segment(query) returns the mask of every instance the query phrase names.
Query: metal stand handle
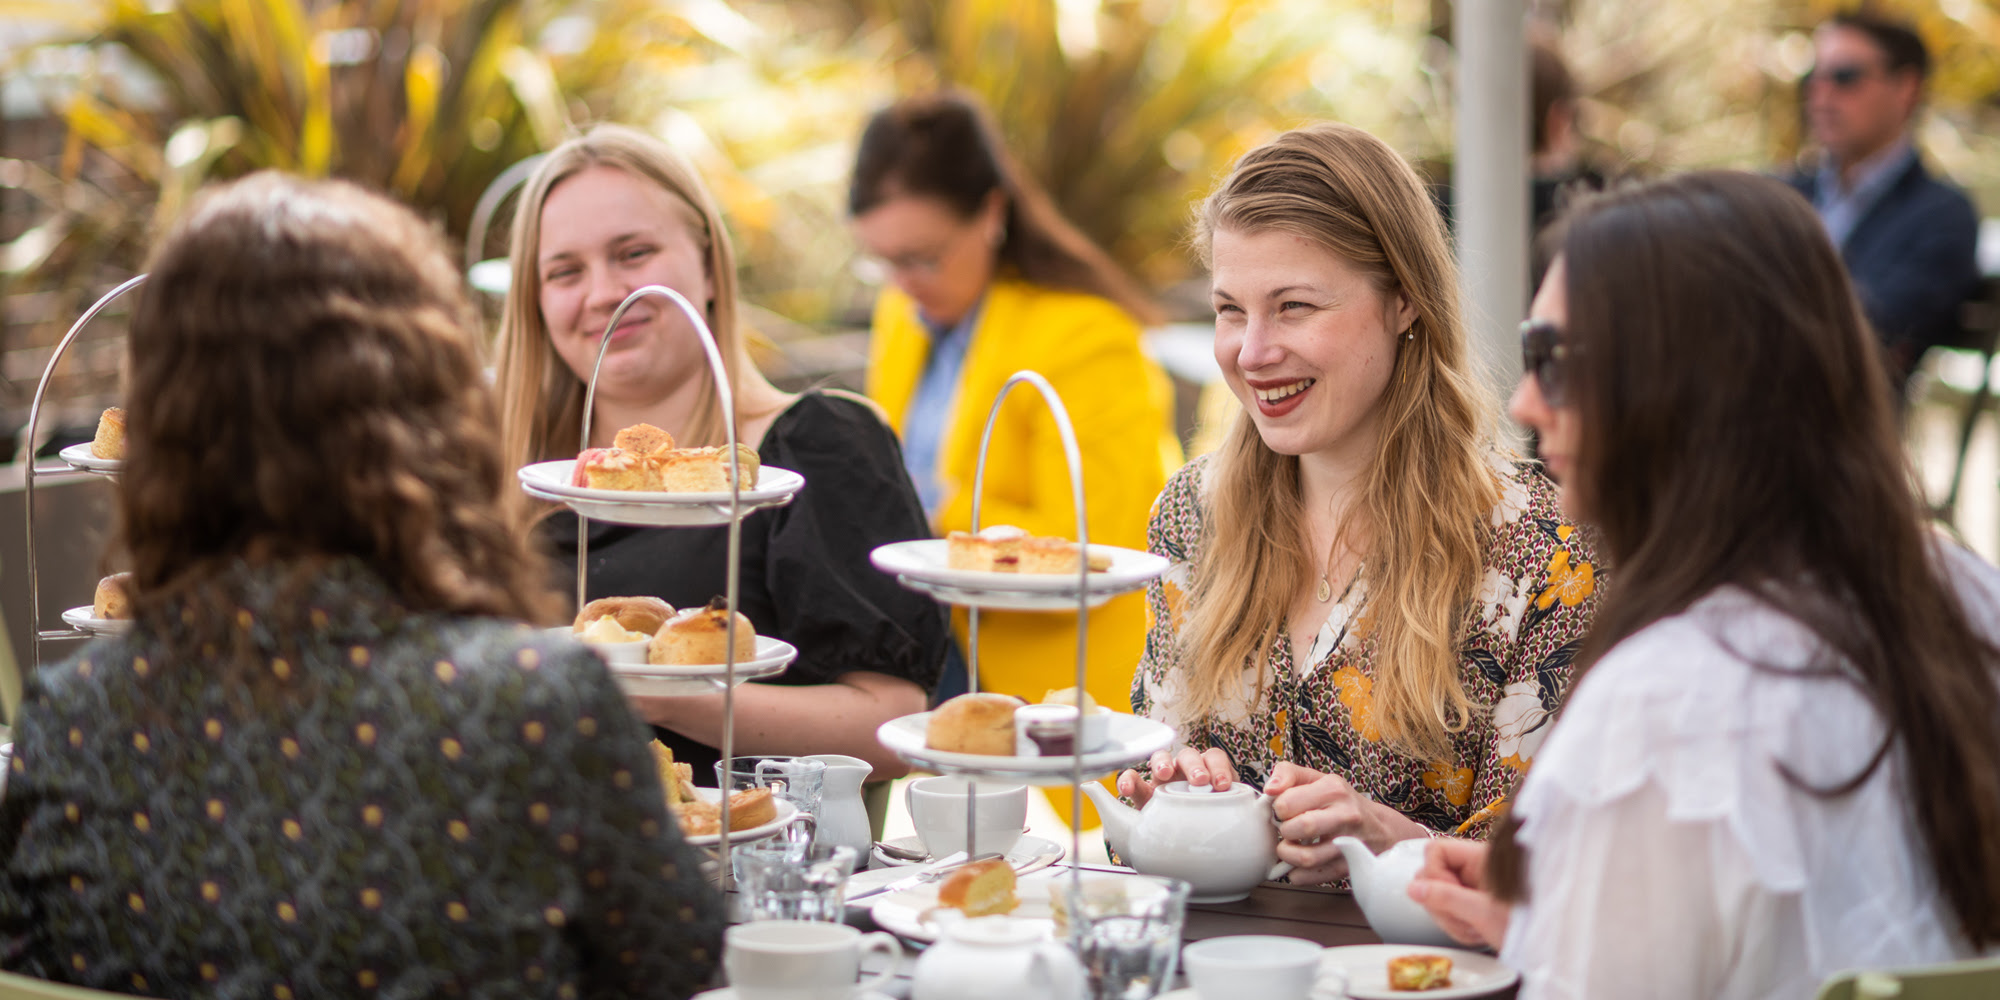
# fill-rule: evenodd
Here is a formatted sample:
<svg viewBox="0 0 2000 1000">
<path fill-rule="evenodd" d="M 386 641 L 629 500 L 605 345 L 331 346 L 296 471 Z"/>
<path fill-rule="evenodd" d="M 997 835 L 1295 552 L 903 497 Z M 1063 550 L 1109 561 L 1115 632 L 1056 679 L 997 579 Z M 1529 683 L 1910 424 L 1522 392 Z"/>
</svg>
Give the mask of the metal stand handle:
<svg viewBox="0 0 2000 1000">
<path fill-rule="evenodd" d="M 579 455 L 589 448 L 595 390 L 611 337 L 628 308 L 648 296 L 664 298 L 683 312 L 696 331 L 715 380 L 719 404 L 723 412 L 730 474 L 730 516 L 727 532 L 727 563 L 725 599 L 729 613 L 725 629 L 724 715 L 721 754 L 725 763 L 733 758 L 733 697 L 735 686 L 735 645 L 740 567 L 741 503 L 741 470 L 732 384 L 713 334 L 700 311 L 679 292 L 661 285 L 646 285 L 631 292 L 612 314 L 605 330 L 587 387 L 583 406 Z M 720 878 L 725 885 L 730 877 L 730 796 L 727 788 L 718 788 Z M 588 519 L 577 511 L 577 596 L 579 612 L 586 602 Z"/>
<path fill-rule="evenodd" d="M 62 357 L 83 329 L 112 302 L 128 291 L 141 285 L 148 276 L 141 274 L 127 280 L 102 296 L 77 320 L 56 346 L 35 390 L 18 460 L 24 464 L 25 485 L 24 496 L 27 564 L 30 581 L 31 669 L 41 666 L 41 644 L 44 639 L 72 638 L 84 635 L 80 630 L 42 631 L 38 564 L 37 559 L 35 498 L 36 468 L 35 453 L 37 446 L 39 420 L 47 389 Z"/>
<path fill-rule="evenodd" d="M 1089 599 L 1089 547 L 1084 485 L 1080 453 L 1072 422 L 1058 393 L 1043 375 L 1029 369 L 1011 375 L 993 401 L 980 441 L 971 513 L 973 533 L 980 531 L 980 512 L 991 437 L 1007 395 L 1019 384 L 1028 383 L 1042 396 L 1056 423 L 1063 446 L 1073 495 L 1078 553 L 1078 604 L 1075 700 L 1076 714 L 1072 758 L 1072 815 L 1071 876 L 1073 885 L 1080 885 L 1080 840 L 1083 772 L 1082 759 L 1085 752 L 1084 721 Z M 968 609 L 968 690 L 978 692 L 979 635 L 980 609 L 975 605 Z M 967 776 L 967 858 L 975 857 L 976 781 Z"/>
</svg>

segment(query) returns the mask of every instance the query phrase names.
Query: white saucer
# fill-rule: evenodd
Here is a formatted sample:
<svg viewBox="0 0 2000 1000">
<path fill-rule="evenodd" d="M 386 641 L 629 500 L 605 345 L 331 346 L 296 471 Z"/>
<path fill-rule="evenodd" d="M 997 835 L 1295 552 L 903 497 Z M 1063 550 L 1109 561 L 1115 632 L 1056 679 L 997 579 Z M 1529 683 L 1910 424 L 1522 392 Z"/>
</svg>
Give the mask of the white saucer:
<svg viewBox="0 0 2000 1000">
<path fill-rule="evenodd" d="M 91 442 L 84 442 L 66 447 L 59 451 L 59 457 L 74 468 L 106 476 L 116 474 L 122 467 L 122 460 L 100 458 L 91 453 Z"/>
<path fill-rule="evenodd" d="M 730 840 L 732 846 L 765 839 L 777 834 L 798 817 L 799 811 L 796 805 L 789 801 L 773 796 L 773 802 L 776 808 L 776 816 L 773 820 L 755 827 L 730 832 Z M 684 835 L 684 840 L 692 846 L 714 846 L 720 843 L 720 834 Z M 720 797 L 719 789 L 698 786 L 693 789 L 697 796 L 709 802 L 718 802 Z"/>
<path fill-rule="evenodd" d="M 1020 756 L 984 755 L 934 750 L 925 745 L 929 711 L 895 718 L 877 728 L 878 742 L 917 767 L 938 772 L 996 778 L 1040 786 L 1065 786 L 1071 784 L 1073 756 Z M 1082 755 L 1082 777 L 1092 779 L 1145 762 L 1153 753 L 1170 745 L 1176 733 L 1172 727 L 1147 717 L 1112 712 L 1107 728 L 1108 741 L 1103 748 Z"/>
<path fill-rule="evenodd" d="M 1078 576 L 1073 573 L 1048 574 L 999 572 L 952 569 L 948 566 L 948 540 L 925 539 L 893 543 L 873 549 L 869 559 L 879 570 L 896 576 L 904 586 L 930 594 L 947 603 L 1001 610 L 1074 610 L 1078 600 Z M 1119 594 L 1141 589 L 1168 569 L 1167 559 L 1142 551 L 1092 543 L 1090 552 L 1110 558 L 1108 570 L 1088 573 L 1084 589 L 1090 605 L 1096 606 Z"/>
<path fill-rule="evenodd" d="M 1356 1000 L 1407 1000 L 1412 997 L 1422 997 L 1426 1000 L 1447 1000 L 1488 996 L 1518 982 L 1519 974 L 1493 956 L 1459 949 L 1408 945 L 1382 944 L 1327 948 L 1323 954 L 1321 967 L 1339 969 L 1349 977 L 1348 995 Z M 1387 963 L 1390 958 L 1411 954 L 1441 955 L 1452 959 L 1451 987 L 1420 992 L 1392 991 L 1387 986 Z"/>
<path fill-rule="evenodd" d="M 673 665 L 612 662 L 609 666 L 615 681 L 630 695 L 696 695 L 718 693 L 723 689 L 729 668 L 722 664 L 696 665 Z M 782 674 L 797 657 L 797 649 L 782 640 L 767 636 L 757 636 L 753 658 L 736 664 L 733 677 L 737 683 Z"/>
<path fill-rule="evenodd" d="M 696 994 L 692 1000 L 736 1000 L 738 995 L 733 987 L 725 987 Z M 848 1000 L 893 1000 L 886 994 L 873 991 L 853 993 Z"/>
<path fill-rule="evenodd" d="M 730 493 L 676 493 L 595 489 L 571 485 L 574 459 L 531 464 L 516 471 L 524 490 L 537 498 L 565 504 L 584 517 L 610 523 L 657 526 L 690 526 L 727 524 L 730 519 Z M 787 504 L 806 483 L 802 475 L 789 470 L 763 464 L 755 488 L 741 491 L 738 498 L 743 513 Z"/>
<path fill-rule="evenodd" d="M 80 606 L 64 611 L 61 616 L 64 622 L 81 631 L 95 635 L 122 635 L 128 632 L 134 623 L 129 619 L 101 619 L 94 617 L 94 606 Z"/>
<path fill-rule="evenodd" d="M 1065 856 L 1068 848 L 1051 840 L 1024 834 L 1004 857 L 1020 876 L 1048 867 Z M 913 862 L 890 857 L 878 845 L 871 850 L 871 856 L 879 867 L 854 873 L 848 880 L 849 889 L 868 888 L 912 874 L 907 869 L 923 866 L 930 861 Z M 923 850 L 921 841 L 915 835 L 884 842 L 890 845 L 917 851 Z"/>
</svg>

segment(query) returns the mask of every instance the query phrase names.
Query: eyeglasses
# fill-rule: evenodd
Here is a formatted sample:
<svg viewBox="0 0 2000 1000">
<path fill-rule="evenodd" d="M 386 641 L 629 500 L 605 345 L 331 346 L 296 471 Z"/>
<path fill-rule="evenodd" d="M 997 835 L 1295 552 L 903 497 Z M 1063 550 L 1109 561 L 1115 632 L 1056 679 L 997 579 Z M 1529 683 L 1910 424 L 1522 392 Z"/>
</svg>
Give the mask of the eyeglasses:
<svg viewBox="0 0 2000 1000">
<path fill-rule="evenodd" d="M 1520 325 L 1523 371 L 1533 375 L 1542 396 L 1551 406 L 1560 407 L 1567 402 L 1567 363 L 1574 349 L 1563 342 L 1561 329 L 1548 319 L 1528 319 Z"/>
<path fill-rule="evenodd" d="M 1876 73 L 1875 67 L 1859 64 L 1838 64 L 1820 68 L 1816 68 L 1807 74 L 1804 81 L 1809 85 L 1818 81 L 1823 81 L 1839 91 L 1847 91 L 1853 89 Z"/>
</svg>

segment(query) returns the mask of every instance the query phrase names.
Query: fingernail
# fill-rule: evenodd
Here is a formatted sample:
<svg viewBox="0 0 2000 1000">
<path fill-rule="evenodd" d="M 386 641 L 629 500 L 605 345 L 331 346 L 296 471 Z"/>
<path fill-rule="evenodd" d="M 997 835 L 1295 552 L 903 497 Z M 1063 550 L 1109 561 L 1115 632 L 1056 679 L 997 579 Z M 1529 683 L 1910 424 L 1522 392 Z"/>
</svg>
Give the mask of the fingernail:
<svg viewBox="0 0 2000 1000">
<path fill-rule="evenodd" d="M 1191 781 L 1198 783 L 1207 779 L 1206 772 L 1200 771 L 1192 771 L 1189 776 Z"/>
<path fill-rule="evenodd" d="M 1411 881 L 1408 888 L 1408 894 L 1413 900 L 1421 902 L 1426 900 L 1430 892 L 1430 887 L 1424 880 L 1416 879 Z"/>
</svg>

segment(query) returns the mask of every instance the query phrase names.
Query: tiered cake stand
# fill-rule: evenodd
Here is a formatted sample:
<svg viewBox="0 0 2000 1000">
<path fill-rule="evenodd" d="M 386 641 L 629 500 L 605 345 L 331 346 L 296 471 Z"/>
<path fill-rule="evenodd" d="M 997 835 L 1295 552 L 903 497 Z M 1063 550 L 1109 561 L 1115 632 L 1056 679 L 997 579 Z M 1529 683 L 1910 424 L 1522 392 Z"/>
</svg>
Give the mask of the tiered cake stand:
<svg viewBox="0 0 2000 1000">
<path fill-rule="evenodd" d="M 129 279 L 102 296 L 79 318 L 56 345 L 35 390 L 24 435 L 24 493 L 26 557 L 30 585 L 29 612 L 31 627 L 31 668 L 38 668 L 42 661 L 41 649 L 43 641 L 87 638 L 93 635 L 117 632 L 129 627 L 127 622 L 95 619 L 90 606 L 72 608 L 62 614 L 67 628 L 44 631 L 42 627 L 37 545 L 35 493 L 37 474 L 34 452 L 40 417 L 47 389 L 63 355 L 83 330 L 100 313 L 123 294 L 141 285 L 147 278 L 142 274 Z M 59 456 L 75 469 L 114 479 L 122 463 L 117 460 L 97 458 L 91 454 L 89 442 L 63 448 Z"/>
<path fill-rule="evenodd" d="M 797 657 L 794 647 L 770 638 L 759 643 L 758 656 L 749 664 L 739 664 L 735 658 L 742 519 L 757 510 L 788 504 L 805 482 L 795 471 L 763 466 L 758 483 L 746 490 L 741 480 L 733 390 L 718 345 L 699 309 L 677 291 L 657 284 L 635 289 L 612 314 L 605 330 L 584 399 L 579 453 L 589 448 L 595 389 L 613 332 L 629 308 L 646 297 L 662 297 L 683 313 L 698 334 L 712 374 L 724 420 L 731 489 L 725 494 L 674 494 L 597 490 L 571 486 L 573 461 L 545 462 L 524 467 L 518 474 L 524 490 L 531 496 L 569 506 L 577 516 L 577 608 L 586 605 L 589 520 L 641 526 L 727 526 L 727 568 L 724 598 L 728 609 L 724 663 L 714 668 L 653 668 L 644 676 L 612 667 L 630 691 L 679 697 L 723 692 L 722 760 L 733 759 L 733 696 L 735 686 L 747 680 L 780 673 Z M 728 789 L 719 790 L 720 823 L 716 844 L 720 859 L 720 879 L 728 879 L 731 838 Z M 771 832 L 761 827 L 754 831 L 738 831 L 735 840 L 755 839 Z M 779 826 L 789 819 L 781 801 Z"/>
<path fill-rule="evenodd" d="M 1089 544 L 1080 451 L 1069 415 L 1058 394 L 1044 376 L 1031 370 L 1012 374 L 993 401 L 981 440 L 973 494 L 972 529 L 978 532 L 985 474 L 992 433 L 1008 393 L 1018 385 L 1028 384 L 1040 393 L 1057 425 L 1066 458 L 1074 501 L 1076 537 L 1080 552 L 1109 556 L 1110 569 L 1092 573 L 1088 558 L 1080 558 L 1077 576 L 953 571 L 947 566 L 947 541 L 935 540 L 896 543 L 874 550 L 870 561 L 907 587 L 968 610 L 968 689 L 978 691 L 980 610 L 1073 611 L 1078 616 L 1075 679 L 1079 710 L 1086 687 L 1088 609 L 1117 595 L 1140 589 L 1167 570 L 1167 560 L 1147 553 Z M 1097 750 L 1063 756 L 989 756 L 932 750 L 924 744 L 930 712 L 894 719 L 877 729 L 882 744 L 916 767 L 981 780 L 1072 788 L 1072 820 L 1082 815 L 1082 785 L 1086 778 L 1137 765 L 1171 744 L 1176 732 L 1171 727 L 1147 718 L 1112 712 L 1106 745 Z M 968 783 L 966 857 L 976 857 L 977 797 Z M 1072 823 L 1071 859 L 1080 855 L 1081 823 Z M 1074 746 L 1085 747 L 1084 716 L 1078 711 Z M 1080 868 L 1072 865 L 1073 884 L 1080 878 Z"/>
</svg>

